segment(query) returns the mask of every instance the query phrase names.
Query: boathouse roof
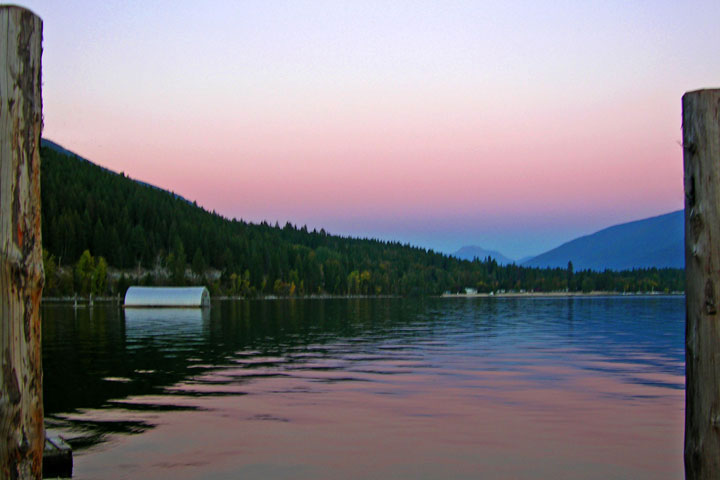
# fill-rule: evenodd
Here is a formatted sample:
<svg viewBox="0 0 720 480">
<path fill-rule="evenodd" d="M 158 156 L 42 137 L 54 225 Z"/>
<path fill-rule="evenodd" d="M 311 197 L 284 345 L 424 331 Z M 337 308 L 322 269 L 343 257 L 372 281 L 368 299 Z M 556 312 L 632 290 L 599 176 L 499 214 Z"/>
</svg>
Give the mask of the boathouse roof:
<svg viewBox="0 0 720 480">
<path fill-rule="evenodd" d="M 210 306 L 210 296 L 207 287 L 143 287 L 133 286 L 128 289 L 125 296 L 124 307 L 203 307 Z"/>
</svg>

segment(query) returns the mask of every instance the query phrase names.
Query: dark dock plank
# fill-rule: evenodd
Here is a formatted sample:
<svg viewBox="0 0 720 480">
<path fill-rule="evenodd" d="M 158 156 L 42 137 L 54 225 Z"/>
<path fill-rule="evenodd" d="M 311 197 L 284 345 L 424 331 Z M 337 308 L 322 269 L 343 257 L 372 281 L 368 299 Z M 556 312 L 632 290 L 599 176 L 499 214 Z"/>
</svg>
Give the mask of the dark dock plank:
<svg viewBox="0 0 720 480">
<path fill-rule="evenodd" d="M 43 478 L 54 478 L 61 477 L 68 478 L 72 477 L 73 464 L 72 449 L 70 445 L 60 436 L 46 436 L 43 457 Z"/>
</svg>

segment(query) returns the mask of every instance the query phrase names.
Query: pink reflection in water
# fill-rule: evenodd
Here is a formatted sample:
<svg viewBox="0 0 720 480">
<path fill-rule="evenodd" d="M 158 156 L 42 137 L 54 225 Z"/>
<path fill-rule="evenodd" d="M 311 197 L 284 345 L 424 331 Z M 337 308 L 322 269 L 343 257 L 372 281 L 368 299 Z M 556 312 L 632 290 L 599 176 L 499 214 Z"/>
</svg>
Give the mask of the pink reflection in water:
<svg viewBox="0 0 720 480">
<path fill-rule="evenodd" d="M 297 356 L 292 363 L 283 358 L 250 358 L 188 380 L 169 389 L 168 395 L 130 398 L 125 402 L 195 406 L 201 410 L 146 414 L 145 419 L 157 426 L 140 435 L 119 436 L 76 457 L 76 478 L 132 478 L 213 479 L 396 478 L 597 479 L 620 478 L 647 479 L 682 478 L 683 401 L 682 377 L 650 371 L 641 361 L 620 363 L 564 352 L 561 360 L 518 355 L 504 358 L 511 365 L 499 369 L 496 362 L 481 357 L 451 358 L 433 362 L 409 359 L 384 350 L 383 355 L 359 355 L 330 359 Z M 127 411 L 82 412 L 83 417 L 131 417 Z"/>
</svg>

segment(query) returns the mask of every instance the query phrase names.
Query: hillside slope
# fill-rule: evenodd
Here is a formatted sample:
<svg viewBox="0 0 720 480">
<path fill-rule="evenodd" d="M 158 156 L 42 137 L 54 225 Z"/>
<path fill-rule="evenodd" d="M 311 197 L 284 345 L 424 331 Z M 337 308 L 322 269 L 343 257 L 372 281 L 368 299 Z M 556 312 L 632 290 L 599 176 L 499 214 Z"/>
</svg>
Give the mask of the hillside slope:
<svg viewBox="0 0 720 480">
<path fill-rule="evenodd" d="M 245 296 L 270 295 L 289 296 L 315 294 L 348 295 L 417 295 L 464 291 L 467 286 L 485 292 L 501 290 L 552 291 L 571 289 L 595 289 L 611 291 L 683 290 L 684 275 L 678 270 L 651 270 L 607 275 L 583 272 L 569 278 L 565 268 L 551 269 L 522 268 L 516 265 L 501 266 L 495 261 L 466 261 L 424 249 L 394 242 L 343 237 L 292 225 L 255 224 L 209 212 L 175 194 L 100 167 L 55 144 L 44 143 L 41 148 L 42 228 L 47 271 L 44 295 L 123 293 L 129 282 L 147 285 L 181 285 L 203 283 L 214 293 Z M 106 283 L 105 267 L 122 269 L 131 279 L 122 276 Z M 210 280 L 205 276 L 211 269 L 222 274 Z"/>
<path fill-rule="evenodd" d="M 453 285 L 452 272 L 457 269 L 468 270 L 458 260 L 420 248 L 382 241 L 341 237 L 288 224 L 282 227 L 227 219 L 213 212 L 209 212 L 175 194 L 102 168 L 58 145 L 44 142 L 41 149 L 42 165 L 42 212 L 43 246 L 60 265 L 75 264 L 86 249 L 94 256 L 103 256 L 110 266 L 127 269 L 139 266 L 152 270 L 164 269 L 175 273 L 170 283 L 187 283 L 185 269 L 190 267 L 200 274 L 210 266 L 223 272 L 223 281 L 231 293 L 286 294 L 291 293 L 374 294 L 436 293 Z"/>
<path fill-rule="evenodd" d="M 638 268 L 684 268 L 684 214 L 682 210 L 662 215 L 609 227 L 592 234 L 575 239 L 523 263 L 526 267 L 566 267 L 570 260 L 576 270 L 583 269 L 602 270 L 606 269 L 619 270 Z"/>
</svg>

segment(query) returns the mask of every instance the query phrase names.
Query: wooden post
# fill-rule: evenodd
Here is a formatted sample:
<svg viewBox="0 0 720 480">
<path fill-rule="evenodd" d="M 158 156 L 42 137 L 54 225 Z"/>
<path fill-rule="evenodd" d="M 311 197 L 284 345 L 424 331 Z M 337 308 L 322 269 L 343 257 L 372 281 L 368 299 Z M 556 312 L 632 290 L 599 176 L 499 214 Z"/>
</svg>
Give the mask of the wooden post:
<svg viewBox="0 0 720 480">
<path fill-rule="evenodd" d="M 720 479 L 720 291 L 720 172 L 720 89 L 689 92 L 683 96 L 683 138 L 684 160 L 685 216 L 686 282 L 686 384 L 685 471 L 687 480 Z"/>
<path fill-rule="evenodd" d="M 42 37 L 42 20 L 30 11 L 16 6 L 1 6 L 0 11 L 0 309 L 0 479 L 42 479 L 42 457 L 44 440 L 42 390 L 40 302 L 43 280 L 40 209 L 40 138 L 42 126 L 41 69 Z"/>
</svg>

